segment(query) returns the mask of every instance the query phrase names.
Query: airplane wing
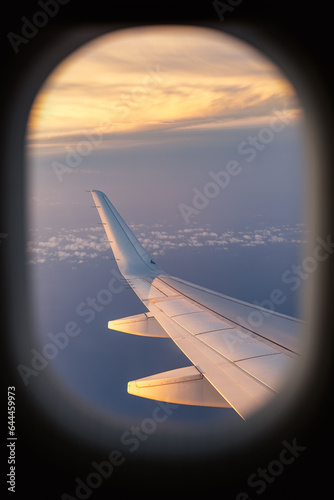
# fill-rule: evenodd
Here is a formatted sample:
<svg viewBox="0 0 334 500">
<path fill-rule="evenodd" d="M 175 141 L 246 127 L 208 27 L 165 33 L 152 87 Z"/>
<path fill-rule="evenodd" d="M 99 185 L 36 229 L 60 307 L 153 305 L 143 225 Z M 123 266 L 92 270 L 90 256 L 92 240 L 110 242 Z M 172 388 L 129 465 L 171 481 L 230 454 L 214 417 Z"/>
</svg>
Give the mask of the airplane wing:
<svg viewBox="0 0 334 500">
<path fill-rule="evenodd" d="M 298 355 L 299 336 L 301 321 L 227 296 L 172 276 L 162 270 L 145 250 L 104 193 L 92 189 L 92 195 L 121 274 L 147 308 L 147 312 L 108 322 L 108 328 L 137 335 L 171 338 L 189 359 L 192 365 L 128 382 L 128 393 L 160 401 L 184 404 L 232 408 L 244 419 L 269 401 L 281 388 Z"/>
</svg>

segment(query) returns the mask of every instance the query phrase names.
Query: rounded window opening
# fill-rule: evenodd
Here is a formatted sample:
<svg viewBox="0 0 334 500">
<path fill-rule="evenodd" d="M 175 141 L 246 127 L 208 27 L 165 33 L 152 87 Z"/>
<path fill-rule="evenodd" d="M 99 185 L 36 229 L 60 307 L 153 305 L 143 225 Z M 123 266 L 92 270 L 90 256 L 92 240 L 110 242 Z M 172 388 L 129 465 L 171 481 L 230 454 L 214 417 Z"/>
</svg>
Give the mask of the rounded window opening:
<svg viewBox="0 0 334 500">
<path fill-rule="evenodd" d="M 110 448 L 106 433 L 121 444 L 125 452 L 189 456 L 195 451 L 207 453 L 240 444 L 246 424 L 285 405 L 280 393 L 288 392 L 304 347 L 300 316 L 300 298 L 304 283 L 317 268 L 326 249 L 322 245 L 313 257 L 303 257 L 307 234 L 304 206 L 304 115 L 295 89 L 274 64 L 252 47 L 231 36 L 203 28 L 166 26 L 129 29 L 99 37 L 67 57 L 46 80 L 32 106 L 27 132 L 29 235 L 27 256 L 34 292 L 36 334 L 34 347 L 21 374 L 26 386 L 47 375 L 65 409 L 58 423 L 85 439 L 86 429 L 76 429 L 67 408 L 75 407 L 89 418 L 90 440 Z"/>
</svg>

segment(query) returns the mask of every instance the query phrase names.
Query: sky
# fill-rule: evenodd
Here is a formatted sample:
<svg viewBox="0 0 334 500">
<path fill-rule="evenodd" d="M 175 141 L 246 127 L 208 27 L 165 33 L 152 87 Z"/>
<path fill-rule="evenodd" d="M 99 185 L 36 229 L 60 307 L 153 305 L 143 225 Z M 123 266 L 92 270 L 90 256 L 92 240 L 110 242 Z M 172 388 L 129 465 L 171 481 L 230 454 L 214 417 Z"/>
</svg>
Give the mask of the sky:
<svg viewBox="0 0 334 500">
<path fill-rule="evenodd" d="M 72 54 L 56 68 L 44 83 L 32 106 L 26 134 L 27 192 L 27 265 L 30 272 L 36 331 L 30 345 L 41 350 L 52 334 L 63 331 L 68 322 L 75 322 L 80 332 L 49 364 L 47 369 L 61 393 L 68 394 L 68 406 L 77 404 L 85 414 L 104 420 L 105 427 L 96 430 L 96 439 L 103 440 L 110 421 L 115 420 L 120 430 L 150 415 L 158 403 L 127 395 L 126 381 L 191 364 L 170 340 L 149 339 L 108 331 L 107 320 L 142 312 L 143 306 L 132 291 L 122 288 L 108 300 L 102 291 L 117 271 L 89 191 L 94 188 L 105 192 L 145 248 L 168 273 L 249 302 L 266 300 L 274 288 L 281 288 L 287 298 L 277 311 L 294 316 L 298 315 L 299 290 L 294 291 L 282 281 L 282 274 L 300 262 L 303 245 L 307 240 L 304 213 L 303 137 L 304 117 L 296 92 L 277 67 L 256 50 L 233 37 L 202 28 L 178 27 L 128 29 L 97 38 Z M 181 406 L 171 415 L 161 432 L 205 433 L 208 427 L 216 428 L 239 419 L 233 410 Z M 100 297 L 99 309 L 92 312 L 90 317 L 80 315 L 80 305 L 95 297 Z M 30 377 L 28 388 L 37 382 L 35 377 Z M 71 430 L 72 421 L 64 424 Z"/>
</svg>

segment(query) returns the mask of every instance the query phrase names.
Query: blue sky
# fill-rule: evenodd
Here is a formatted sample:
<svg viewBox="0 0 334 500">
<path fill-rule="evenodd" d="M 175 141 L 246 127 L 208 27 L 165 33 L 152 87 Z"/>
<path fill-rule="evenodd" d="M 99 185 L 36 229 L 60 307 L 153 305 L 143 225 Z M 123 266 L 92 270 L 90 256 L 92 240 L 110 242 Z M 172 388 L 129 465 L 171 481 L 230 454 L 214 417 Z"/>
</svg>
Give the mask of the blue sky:
<svg viewBox="0 0 334 500">
<path fill-rule="evenodd" d="M 108 320 L 141 312 L 143 307 L 132 291 L 123 289 L 90 317 L 78 315 L 78 306 L 105 289 L 115 266 L 99 219 L 88 189 L 100 189 L 107 195 L 142 243 L 162 268 L 171 274 L 249 302 L 266 300 L 274 288 L 281 288 L 286 298 L 278 312 L 298 316 L 299 291 L 293 292 L 282 281 L 282 273 L 300 262 L 303 243 L 307 240 L 303 210 L 304 167 L 303 148 L 303 116 L 294 91 L 275 67 L 255 51 L 229 37 L 223 39 L 204 30 L 175 30 L 139 31 L 129 37 L 103 37 L 70 57 L 46 82 L 33 107 L 27 133 L 28 209 L 27 239 L 27 264 L 32 277 L 36 331 L 31 347 L 41 348 L 51 339 L 47 334 L 61 332 L 68 321 L 75 321 L 81 332 L 48 366 L 58 384 L 76 400 L 89 412 L 124 421 L 123 428 L 150 415 L 157 403 L 126 394 L 126 381 L 191 364 L 169 340 L 144 338 L 108 331 Z M 176 428 L 201 430 L 240 418 L 232 410 L 181 406 L 166 421 L 165 433 Z M 203 202 L 203 209 L 193 205 L 195 193 L 208 193 L 213 173 L 226 172 L 231 161 L 238 165 L 226 186 L 216 187 L 215 195 Z M 186 221 L 180 206 L 196 208 Z"/>
</svg>

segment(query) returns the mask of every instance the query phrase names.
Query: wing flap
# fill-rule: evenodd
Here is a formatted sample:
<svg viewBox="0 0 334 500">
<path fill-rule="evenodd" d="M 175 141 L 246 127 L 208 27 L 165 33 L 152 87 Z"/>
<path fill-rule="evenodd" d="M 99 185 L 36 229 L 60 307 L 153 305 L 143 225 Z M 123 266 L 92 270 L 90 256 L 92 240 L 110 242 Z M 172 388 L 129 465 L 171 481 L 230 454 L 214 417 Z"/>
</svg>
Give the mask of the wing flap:
<svg viewBox="0 0 334 500">
<path fill-rule="evenodd" d="M 275 391 L 279 392 L 283 382 L 291 371 L 293 366 L 294 359 L 283 354 L 275 354 L 273 355 L 255 357 L 238 361 L 237 365 L 250 374 L 260 380 L 265 380 L 267 385 Z"/>
<path fill-rule="evenodd" d="M 262 380 L 249 373 L 242 367 L 230 360 L 221 352 L 219 352 L 201 340 L 202 335 L 195 335 L 179 325 L 174 318 L 169 317 L 159 309 L 155 303 L 148 302 L 147 306 L 171 338 L 182 351 L 229 404 L 244 418 L 245 418 L 255 410 L 267 403 L 275 394 L 271 387 Z M 282 384 L 282 375 L 280 373 L 278 385 Z"/>
<path fill-rule="evenodd" d="M 239 415 L 245 419 L 256 410 L 268 403 L 275 393 L 267 386 L 252 376 L 247 373 L 240 367 L 222 357 L 200 342 L 197 337 L 190 336 L 177 341 L 177 344 L 180 348 L 189 358 L 194 363 L 195 360 L 201 360 L 196 365 L 204 376 Z"/>
</svg>

